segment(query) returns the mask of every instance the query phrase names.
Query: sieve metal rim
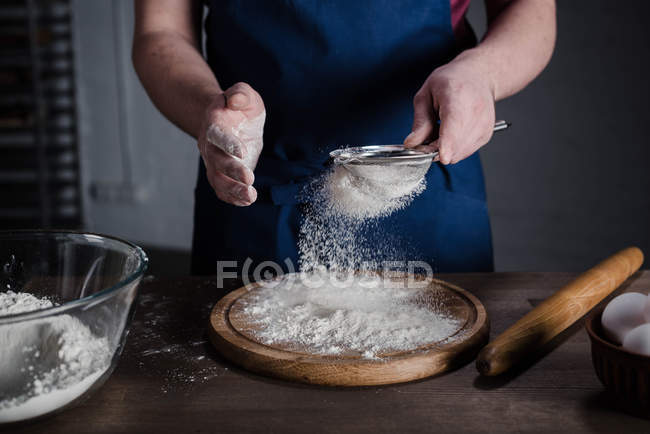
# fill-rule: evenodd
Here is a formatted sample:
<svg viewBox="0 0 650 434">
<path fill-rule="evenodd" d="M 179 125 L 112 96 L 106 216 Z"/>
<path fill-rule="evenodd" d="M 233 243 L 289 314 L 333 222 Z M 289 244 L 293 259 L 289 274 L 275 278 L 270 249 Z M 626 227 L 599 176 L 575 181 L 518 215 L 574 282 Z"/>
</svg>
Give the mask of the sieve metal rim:
<svg viewBox="0 0 650 434">
<path fill-rule="evenodd" d="M 425 163 L 430 162 L 437 157 L 438 152 L 429 153 L 407 148 L 401 145 L 368 145 L 366 146 L 343 148 L 332 151 L 329 155 L 333 159 L 335 164 L 348 165 L 346 164 L 363 165 L 406 163 Z"/>
</svg>

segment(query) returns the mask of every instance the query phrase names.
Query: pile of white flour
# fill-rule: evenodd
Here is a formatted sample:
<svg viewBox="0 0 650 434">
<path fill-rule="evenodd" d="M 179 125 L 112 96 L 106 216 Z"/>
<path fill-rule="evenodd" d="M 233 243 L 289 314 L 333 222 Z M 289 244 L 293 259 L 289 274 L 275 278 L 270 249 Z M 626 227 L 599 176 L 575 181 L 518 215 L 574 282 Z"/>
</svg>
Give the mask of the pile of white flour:
<svg viewBox="0 0 650 434">
<path fill-rule="evenodd" d="M 95 336 L 88 327 L 75 317 L 65 314 L 52 317 L 19 322 L 20 323 L 0 325 L 0 423 L 20 421 L 46 414 L 71 402 L 89 389 L 92 385 L 108 368 L 112 353 L 107 339 Z M 36 297 L 30 294 L 8 291 L 0 293 L 0 316 L 33 311 L 54 306 L 50 300 Z"/>
<path fill-rule="evenodd" d="M 392 285 L 378 277 L 341 276 L 322 270 L 308 275 L 286 275 L 281 282 L 268 283 L 256 292 L 245 311 L 258 327 L 257 338 L 267 344 L 295 345 L 309 353 L 333 355 L 342 354 L 358 354 L 365 358 L 376 358 L 382 354 L 394 351 L 414 349 L 424 345 L 439 342 L 454 334 L 463 325 L 458 319 L 436 309 L 431 292 Z"/>
</svg>

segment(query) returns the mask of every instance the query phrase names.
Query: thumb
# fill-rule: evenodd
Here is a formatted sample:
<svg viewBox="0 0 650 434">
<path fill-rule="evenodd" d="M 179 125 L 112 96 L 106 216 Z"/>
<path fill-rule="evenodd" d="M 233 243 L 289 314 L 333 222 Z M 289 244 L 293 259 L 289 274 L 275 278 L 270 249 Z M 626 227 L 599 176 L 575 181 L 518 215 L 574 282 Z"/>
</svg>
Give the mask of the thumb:
<svg viewBox="0 0 650 434">
<path fill-rule="evenodd" d="M 230 95 L 226 95 L 227 107 L 232 110 L 243 111 L 247 109 L 249 105 L 250 99 L 245 93 L 239 92 L 234 92 Z"/>
<path fill-rule="evenodd" d="M 228 109 L 239 111 L 246 111 L 254 108 L 256 100 L 255 96 L 255 92 L 247 83 L 237 83 L 224 91 L 224 96 L 226 100 L 226 105 Z"/>
<path fill-rule="evenodd" d="M 420 145 L 432 136 L 435 130 L 434 121 L 434 115 L 433 104 L 431 98 L 427 93 L 423 95 L 419 93 L 414 97 L 414 118 L 412 127 L 412 131 L 404 140 L 404 147 L 411 148 Z"/>
</svg>

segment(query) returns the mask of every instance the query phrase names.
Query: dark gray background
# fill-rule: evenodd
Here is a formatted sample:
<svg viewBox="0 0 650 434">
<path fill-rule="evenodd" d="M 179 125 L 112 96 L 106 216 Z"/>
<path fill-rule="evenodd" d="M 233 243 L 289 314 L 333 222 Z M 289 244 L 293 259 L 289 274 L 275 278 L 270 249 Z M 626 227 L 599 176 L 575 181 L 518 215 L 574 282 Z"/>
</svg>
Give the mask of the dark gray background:
<svg viewBox="0 0 650 434">
<path fill-rule="evenodd" d="M 495 137 L 482 151 L 492 223 L 497 270 L 524 270 L 528 271 L 581 270 L 624 246 L 637 245 L 650 255 L 650 150 L 647 130 L 650 119 L 648 79 L 650 28 L 644 20 L 650 12 L 650 1 L 623 2 L 560 0 L 558 4 L 558 38 L 555 53 L 548 67 L 537 80 L 521 93 L 497 104 L 497 117 L 513 122 L 512 129 Z M 481 3 L 473 1 L 470 18 L 479 33 L 485 28 Z"/>
<path fill-rule="evenodd" d="M 547 271 L 584 269 L 624 246 L 637 245 L 650 255 L 650 154 L 646 130 L 650 118 L 647 83 L 650 1 L 615 2 L 610 0 L 565 0 L 558 3 L 558 42 L 551 64 L 534 83 L 521 93 L 497 104 L 497 116 L 513 123 L 511 130 L 498 135 L 481 152 L 485 167 L 497 270 Z M 187 254 L 191 242 L 193 192 L 198 154 L 193 141 L 166 122 L 148 101 L 133 72 L 129 54 L 133 20 L 132 1 L 74 0 L 76 43 L 76 71 L 78 76 L 86 222 L 89 229 L 120 235 L 146 245 L 151 256 L 153 273 L 172 274 L 187 272 Z M 474 0 L 469 15 L 479 35 L 485 30 L 482 2 Z M 92 197 L 86 193 L 93 187 L 102 194 Z"/>
</svg>

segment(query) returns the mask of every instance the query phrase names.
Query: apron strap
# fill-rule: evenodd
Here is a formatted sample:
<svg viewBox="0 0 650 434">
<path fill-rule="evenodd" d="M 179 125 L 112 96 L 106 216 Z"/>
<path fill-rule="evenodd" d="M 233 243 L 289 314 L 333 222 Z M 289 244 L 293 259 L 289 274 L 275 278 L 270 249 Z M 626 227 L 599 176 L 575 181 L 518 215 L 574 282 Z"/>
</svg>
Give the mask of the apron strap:
<svg viewBox="0 0 650 434">
<path fill-rule="evenodd" d="M 280 206 L 281 205 L 295 205 L 305 202 L 300 196 L 305 183 L 296 183 L 292 182 L 290 183 L 281 185 L 263 186 L 256 186 L 258 193 L 258 200 Z"/>
<path fill-rule="evenodd" d="M 301 194 L 305 186 L 312 180 L 314 176 L 317 176 L 327 169 L 327 161 L 314 163 L 288 161 L 262 155 L 259 160 L 255 172 L 255 176 L 256 180 L 254 185 L 258 192 L 258 200 L 277 205 L 294 205 L 305 202 Z"/>
</svg>

